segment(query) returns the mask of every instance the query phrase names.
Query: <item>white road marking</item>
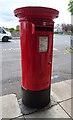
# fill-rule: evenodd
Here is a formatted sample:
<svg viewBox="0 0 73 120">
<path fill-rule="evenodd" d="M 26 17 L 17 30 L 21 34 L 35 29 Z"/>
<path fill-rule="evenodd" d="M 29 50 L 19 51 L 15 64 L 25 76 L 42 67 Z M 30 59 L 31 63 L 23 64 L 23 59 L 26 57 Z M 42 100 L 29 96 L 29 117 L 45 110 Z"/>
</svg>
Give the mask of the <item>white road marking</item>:
<svg viewBox="0 0 73 120">
<path fill-rule="evenodd" d="M 62 51 L 60 51 L 56 48 L 53 48 L 54 51 L 60 52 Z"/>
<path fill-rule="evenodd" d="M 63 53 L 66 54 L 68 53 Z"/>
<path fill-rule="evenodd" d="M 8 49 L 3 49 L 5 51 Z"/>
<path fill-rule="evenodd" d="M 17 50 L 20 50 L 20 48 L 11 48 L 9 49 L 1 49 L 4 51 L 8 51 L 15 50 L 13 51 Z"/>
<path fill-rule="evenodd" d="M 58 51 L 58 49 L 54 48 L 53 49 L 54 51 Z"/>
<path fill-rule="evenodd" d="M 57 75 L 55 75 L 50 78 L 52 79 L 59 78 L 59 76 Z"/>
</svg>

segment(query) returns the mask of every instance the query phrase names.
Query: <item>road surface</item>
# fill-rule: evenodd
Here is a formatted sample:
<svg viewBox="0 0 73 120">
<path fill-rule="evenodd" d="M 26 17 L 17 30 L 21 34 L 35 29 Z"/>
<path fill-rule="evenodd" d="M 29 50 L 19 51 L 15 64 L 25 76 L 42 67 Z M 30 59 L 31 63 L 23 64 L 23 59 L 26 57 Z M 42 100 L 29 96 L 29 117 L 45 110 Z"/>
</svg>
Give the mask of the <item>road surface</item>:
<svg viewBox="0 0 73 120">
<path fill-rule="evenodd" d="M 13 40 L 10 42 L 0 42 L 0 72 L 2 69 L 2 82 L 0 79 L 0 83 L 2 83 L 2 95 L 13 93 L 15 93 L 19 99 L 20 97 L 21 99 L 21 77 L 22 79 L 21 70 L 21 57 L 20 52 L 21 54 L 20 47 L 20 41 L 18 40 Z M 71 74 L 71 54 L 66 51 L 66 47 L 69 47 L 70 45 L 70 36 L 68 35 L 54 35 L 54 41 L 53 58 L 52 79 L 52 83 L 58 82 L 70 79 L 72 77 Z M 1 76 L 1 71 L 0 74 Z"/>
</svg>

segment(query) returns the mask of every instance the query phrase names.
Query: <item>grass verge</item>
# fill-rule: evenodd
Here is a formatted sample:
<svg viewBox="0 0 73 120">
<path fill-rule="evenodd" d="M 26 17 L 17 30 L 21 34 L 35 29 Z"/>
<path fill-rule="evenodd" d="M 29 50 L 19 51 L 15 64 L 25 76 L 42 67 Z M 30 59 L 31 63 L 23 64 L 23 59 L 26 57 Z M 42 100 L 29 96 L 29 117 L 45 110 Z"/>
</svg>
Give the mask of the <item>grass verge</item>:
<svg viewBox="0 0 73 120">
<path fill-rule="evenodd" d="M 69 48 L 67 47 L 65 48 L 67 52 L 72 53 L 73 53 L 73 48 Z"/>
</svg>

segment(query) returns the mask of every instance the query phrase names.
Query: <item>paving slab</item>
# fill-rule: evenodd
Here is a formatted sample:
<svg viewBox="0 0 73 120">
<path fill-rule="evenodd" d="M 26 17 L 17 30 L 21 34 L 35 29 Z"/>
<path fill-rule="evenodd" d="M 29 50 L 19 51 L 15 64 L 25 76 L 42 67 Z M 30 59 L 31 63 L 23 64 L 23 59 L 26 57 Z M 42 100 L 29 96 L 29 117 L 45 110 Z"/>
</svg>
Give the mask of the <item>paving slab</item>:
<svg viewBox="0 0 73 120">
<path fill-rule="evenodd" d="M 52 95 L 51 98 L 50 96 L 51 100 L 49 104 L 42 108 L 30 108 L 26 106 L 22 103 L 22 99 L 19 99 L 18 101 L 22 114 L 27 115 L 38 111 L 43 109 L 44 110 L 48 109 L 53 106 L 58 104 L 55 100 L 55 99 Z"/>
<path fill-rule="evenodd" d="M 48 105 L 47 109 L 45 106 L 45 109 L 42 109 L 34 113 L 27 115 L 25 115 L 23 116 L 20 109 L 17 99 L 15 94 L 11 94 L 3 96 L 0 96 L 0 119 L 3 118 L 14 118 L 22 116 L 25 118 L 69 118 L 69 117 L 68 114 L 70 115 L 71 116 L 73 117 L 71 112 L 70 109 L 71 109 L 70 100 L 67 100 L 73 97 L 71 93 L 71 84 L 73 81 L 71 83 L 71 80 L 66 80 L 68 81 L 64 81 L 57 83 L 52 84 L 52 88 L 51 93 L 52 100 L 50 106 L 51 104 L 50 109 Z M 73 105 L 73 98 L 71 102 L 72 102 Z M 60 102 L 59 104 L 57 103 Z M 67 111 L 68 113 L 67 115 Z"/>
<path fill-rule="evenodd" d="M 62 107 L 72 118 L 73 120 L 73 98 L 71 99 L 70 99 L 66 101 L 60 103 L 60 104 Z"/>
<path fill-rule="evenodd" d="M 46 110 L 41 110 L 43 111 L 36 112 L 32 114 L 26 115 L 24 115 L 24 118 L 69 118 L 69 117 L 66 113 L 59 105 L 56 105 Z"/>
<path fill-rule="evenodd" d="M 2 99 L 0 97 L 0 120 L 2 119 Z"/>
<path fill-rule="evenodd" d="M 73 91 L 72 93 L 73 89 L 73 79 L 69 80 L 66 80 L 66 82 L 70 87 L 71 85 L 71 95 L 73 98 Z"/>
<path fill-rule="evenodd" d="M 8 94 L 10 95 L 0 96 L 0 103 L 2 100 L 2 110 L 1 108 L 0 113 L 2 113 L 2 118 L 14 118 L 19 116 L 22 115 L 20 110 L 18 102 L 15 94 Z"/>
<path fill-rule="evenodd" d="M 65 81 L 64 81 L 57 83 L 52 84 L 51 91 L 51 93 L 57 102 L 60 102 L 68 99 L 73 97 L 73 95 L 71 93 L 71 80 L 67 80 Z"/>
</svg>

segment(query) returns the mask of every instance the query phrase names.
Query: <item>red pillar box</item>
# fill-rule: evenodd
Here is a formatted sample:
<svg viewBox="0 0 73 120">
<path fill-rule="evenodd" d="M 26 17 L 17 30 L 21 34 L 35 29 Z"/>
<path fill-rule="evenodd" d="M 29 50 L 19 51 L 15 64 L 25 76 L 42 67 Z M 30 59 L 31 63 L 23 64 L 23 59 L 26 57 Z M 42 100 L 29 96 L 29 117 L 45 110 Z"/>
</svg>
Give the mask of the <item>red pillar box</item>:
<svg viewBox="0 0 73 120">
<path fill-rule="evenodd" d="M 50 94 L 51 80 L 52 62 L 53 41 L 53 34 L 54 24 L 53 19 L 58 17 L 59 12 L 57 10 L 49 8 L 43 7 L 21 7 L 23 8 L 18 8 L 14 10 L 14 12 L 15 16 L 19 18 L 20 24 L 20 35 L 21 49 L 21 53 L 22 71 L 22 100 L 23 104 L 24 104 L 30 107 L 42 107 L 46 105 L 50 102 Z"/>
</svg>

